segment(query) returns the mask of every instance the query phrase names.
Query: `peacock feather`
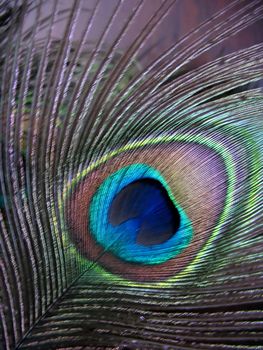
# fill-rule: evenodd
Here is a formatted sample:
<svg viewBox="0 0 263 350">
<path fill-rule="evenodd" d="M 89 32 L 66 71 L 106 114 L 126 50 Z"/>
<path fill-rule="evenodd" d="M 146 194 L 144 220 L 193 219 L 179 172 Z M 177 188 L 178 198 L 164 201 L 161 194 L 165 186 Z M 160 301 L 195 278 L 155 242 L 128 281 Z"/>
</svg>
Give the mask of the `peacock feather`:
<svg viewBox="0 0 263 350">
<path fill-rule="evenodd" d="M 110 0 L 42 1 L 13 0 L 0 3 L 0 298 L 0 349 L 175 349 L 179 350 L 194 349 L 208 350 L 263 349 L 263 157 L 263 99 L 262 92 L 263 54 L 260 31 L 263 14 L 263 5 L 261 0 L 242 1 Z M 201 8 L 213 8 L 213 14 L 188 31 L 194 12 L 202 13 Z M 176 28 L 184 28 L 189 33 L 182 35 Z M 246 45 L 236 45 L 238 36 Z"/>
</svg>

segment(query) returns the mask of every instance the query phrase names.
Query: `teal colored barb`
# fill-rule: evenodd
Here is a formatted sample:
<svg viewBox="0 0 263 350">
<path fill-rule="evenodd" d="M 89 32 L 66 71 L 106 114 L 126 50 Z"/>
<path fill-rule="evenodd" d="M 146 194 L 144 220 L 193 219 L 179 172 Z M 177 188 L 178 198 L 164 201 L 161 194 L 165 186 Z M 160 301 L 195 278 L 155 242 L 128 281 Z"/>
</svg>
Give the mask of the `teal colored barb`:
<svg viewBox="0 0 263 350">
<path fill-rule="evenodd" d="M 114 173 L 107 178 L 98 189 L 92 198 L 89 215 L 90 219 L 90 227 L 91 233 L 97 242 L 107 251 L 113 254 L 124 261 L 151 265 L 162 263 L 174 257 L 180 253 L 187 247 L 191 240 L 193 235 L 193 231 L 191 223 L 185 212 L 175 200 L 169 187 L 165 180 L 157 170 L 145 164 L 134 164 L 123 168 Z M 171 237 L 161 244 L 144 245 L 137 242 L 137 236 L 140 229 L 140 220 L 134 217 L 126 220 L 118 225 L 112 225 L 109 219 L 109 212 L 113 201 L 117 194 L 125 187 L 135 181 L 144 179 L 152 179 L 158 181 L 165 189 L 170 199 L 180 215 L 180 224 L 178 228 Z M 155 203 L 151 203 L 151 197 L 145 212 L 149 205 L 154 207 Z M 154 213 L 152 219 L 154 220 Z"/>
</svg>

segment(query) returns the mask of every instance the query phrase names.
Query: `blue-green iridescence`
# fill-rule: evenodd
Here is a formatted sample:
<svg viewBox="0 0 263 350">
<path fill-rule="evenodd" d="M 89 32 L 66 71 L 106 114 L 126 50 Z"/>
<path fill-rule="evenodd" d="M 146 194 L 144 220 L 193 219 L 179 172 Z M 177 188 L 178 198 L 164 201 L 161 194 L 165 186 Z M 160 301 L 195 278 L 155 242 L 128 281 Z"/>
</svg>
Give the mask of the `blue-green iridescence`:
<svg viewBox="0 0 263 350">
<path fill-rule="evenodd" d="M 175 200 L 168 185 L 165 180 L 157 170 L 145 164 L 134 164 L 125 167 L 112 174 L 103 182 L 94 195 L 91 202 L 89 215 L 90 227 L 91 233 L 97 242 L 107 251 L 113 254 L 124 261 L 149 265 L 162 263 L 174 257 L 179 254 L 187 247 L 191 240 L 193 235 L 193 231 L 191 223 L 185 212 Z M 138 243 L 137 236 L 140 229 L 140 220 L 133 217 L 118 225 L 112 225 L 109 219 L 109 214 L 112 203 L 117 194 L 125 187 L 130 184 L 141 179 L 152 179 L 160 182 L 167 192 L 170 199 L 180 215 L 180 223 L 178 228 L 171 237 L 161 244 L 145 245 Z"/>
</svg>

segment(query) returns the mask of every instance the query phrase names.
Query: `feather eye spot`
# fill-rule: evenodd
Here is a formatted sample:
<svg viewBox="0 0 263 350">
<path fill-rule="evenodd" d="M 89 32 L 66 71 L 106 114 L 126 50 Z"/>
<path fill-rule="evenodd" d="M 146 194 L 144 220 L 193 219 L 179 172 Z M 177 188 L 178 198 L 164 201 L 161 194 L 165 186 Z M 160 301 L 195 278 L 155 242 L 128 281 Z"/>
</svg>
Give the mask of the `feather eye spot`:
<svg viewBox="0 0 263 350">
<path fill-rule="evenodd" d="M 90 213 L 90 230 L 94 238 L 105 250 L 110 252 L 122 260 L 129 262 L 149 265 L 162 263 L 174 257 L 187 247 L 192 237 L 192 230 L 190 221 L 185 213 L 173 197 L 165 180 L 157 170 L 145 164 L 133 164 L 122 168 L 112 174 L 103 182 L 94 195 L 91 202 Z"/>
<path fill-rule="evenodd" d="M 232 173 L 232 159 L 226 148 L 208 138 L 190 135 L 175 135 L 166 138 L 150 139 L 122 148 L 106 155 L 72 179 L 64 191 L 61 209 L 67 212 L 67 233 L 64 244 L 71 244 L 84 266 L 96 263 L 99 275 L 125 278 L 122 283 L 127 283 L 127 275 L 130 283 L 145 282 L 166 284 L 187 274 L 203 256 L 206 249 L 210 249 L 216 237 L 220 235 L 222 226 L 232 206 L 232 196 L 235 177 Z M 147 209 L 152 207 L 153 213 L 159 206 L 157 202 L 161 203 L 162 213 L 156 222 L 160 221 L 160 226 L 154 224 L 154 213 L 142 226 Z M 165 158 L 165 163 L 159 160 Z M 206 218 L 209 210 L 209 220 Z"/>
</svg>

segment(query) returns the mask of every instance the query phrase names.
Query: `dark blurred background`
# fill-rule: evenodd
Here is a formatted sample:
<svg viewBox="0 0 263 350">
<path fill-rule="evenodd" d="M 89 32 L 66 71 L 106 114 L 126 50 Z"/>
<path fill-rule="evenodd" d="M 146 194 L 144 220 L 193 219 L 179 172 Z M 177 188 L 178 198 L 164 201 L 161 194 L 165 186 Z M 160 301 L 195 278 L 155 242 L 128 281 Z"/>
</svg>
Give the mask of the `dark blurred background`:
<svg viewBox="0 0 263 350">
<path fill-rule="evenodd" d="M 161 23 L 155 29 L 139 52 L 138 59 L 142 65 L 146 65 L 155 59 L 163 52 L 185 35 L 215 14 L 215 13 L 234 2 L 231 0 L 178 0 L 174 2 L 171 0 L 171 9 Z M 88 43 L 92 45 L 99 37 L 102 29 L 116 9 L 119 13 L 110 30 L 106 37 L 104 44 L 112 42 L 122 26 L 121 18 L 124 20 L 131 11 L 142 0 L 125 0 L 118 9 L 117 8 L 118 0 L 102 0 L 99 3 L 96 19 L 93 23 L 88 39 Z M 198 65 L 242 48 L 250 46 L 261 41 L 263 37 L 263 19 L 220 44 L 196 60 L 194 64 Z M 124 51 L 134 39 L 136 35 L 158 8 L 163 5 L 163 0 L 144 0 L 142 6 L 140 13 L 125 36 L 119 44 L 119 50 Z M 67 15 L 66 10 L 71 7 L 75 0 L 59 0 L 57 11 L 61 11 L 62 15 L 58 17 L 57 22 L 53 28 L 53 34 L 54 39 L 60 39 L 63 37 Z M 82 8 L 80 18 L 76 24 L 76 31 L 73 40 L 78 40 L 91 14 L 93 8 L 98 2 L 98 0 L 85 0 L 81 2 Z M 50 15 L 54 9 L 54 0 L 48 0 L 43 2 L 41 13 L 42 18 Z M 32 25 L 37 14 L 33 10 L 27 19 L 27 26 Z M 251 0 L 239 1 L 240 8 L 249 4 Z M 39 37 L 45 37 L 46 33 L 44 29 Z"/>
</svg>

